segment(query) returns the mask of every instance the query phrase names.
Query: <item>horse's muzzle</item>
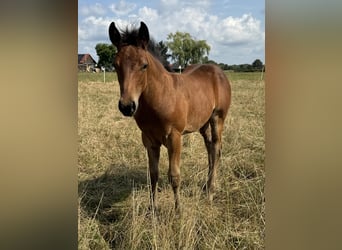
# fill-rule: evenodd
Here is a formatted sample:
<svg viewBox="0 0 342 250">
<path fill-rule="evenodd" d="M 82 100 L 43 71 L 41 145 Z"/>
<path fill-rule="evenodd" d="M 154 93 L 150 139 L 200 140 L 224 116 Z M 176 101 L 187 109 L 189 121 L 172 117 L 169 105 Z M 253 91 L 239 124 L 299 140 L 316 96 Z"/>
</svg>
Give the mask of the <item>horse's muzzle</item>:
<svg viewBox="0 0 342 250">
<path fill-rule="evenodd" d="M 118 107 L 120 111 L 121 111 L 124 116 L 133 116 L 134 112 L 135 114 L 136 109 L 136 105 L 134 101 L 131 102 L 127 104 L 124 104 L 120 101 L 119 100 Z"/>
</svg>

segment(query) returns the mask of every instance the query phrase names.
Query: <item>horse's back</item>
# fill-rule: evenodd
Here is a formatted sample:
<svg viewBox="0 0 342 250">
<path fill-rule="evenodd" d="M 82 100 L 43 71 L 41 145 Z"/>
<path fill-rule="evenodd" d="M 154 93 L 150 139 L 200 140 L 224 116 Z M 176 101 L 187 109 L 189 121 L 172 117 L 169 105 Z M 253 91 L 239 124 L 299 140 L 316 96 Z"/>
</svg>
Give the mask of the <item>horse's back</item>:
<svg viewBox="0 0 342 250">
<path fill-rule="evenodd" d="M 228 111 L 230 105 L 231 99 L 231 89 L 229 81 L 226 75 L 221 68 L 215 65 L 211 64 L 197 64 L 195 65 L 191 65 L 184 70 L 183 73 L 190 80 L 189 84 L 196 86 L 192 89 L 204 88 L 208 95 L 213 95 L 215 103 L 215 111 L 222 113 L 222 116 L 225 117 Z"/>
</svg>

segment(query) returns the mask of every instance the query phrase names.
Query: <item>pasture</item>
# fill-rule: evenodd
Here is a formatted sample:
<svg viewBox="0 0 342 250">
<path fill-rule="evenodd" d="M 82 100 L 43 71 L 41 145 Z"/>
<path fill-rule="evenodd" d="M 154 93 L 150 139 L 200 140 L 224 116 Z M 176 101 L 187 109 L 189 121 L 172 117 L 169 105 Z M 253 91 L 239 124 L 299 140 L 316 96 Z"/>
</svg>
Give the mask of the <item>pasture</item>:
<svg viewBox="0 0 342 250">
<path fill-rule="evenodd" d="M 229 72 L 228 76 L 232 87 L 232 103 L 224 126 L 222 155 L 217 174 L 217 191 L 212 204 L 208 202 L 206 195 L 201 190 L 206 180 L 208 170 L 207 165 L 207 154 L 202 137 L 198 132 L 184 136 L 181 160 L 181 190 L 182 213 L 178 215 L 174 213 L 173 193 L 167 177 L 168 161 L 166 148 L 162 147 L 159 167 L 160 171 L 158 196 L 159 210 L 156 214 L 149 209 L 150 201 L 147 156 L 141 140 L 141 134 L 133 118 L 125 118 L 118 109 L 119 87 L 115 73 L 106 73 L 106 83 L 103 82 L 103 73 L 78 73 L 78 125 L 79 143 L 78 174 L 79 206 L 78 239 L 79 249 L 263 249 L 265 236 L 265 199 L 264 195 L 265 175 L 265 114 L 264 81 L 260 81 L 260 73 L 239 73 Z"/>
</svg>

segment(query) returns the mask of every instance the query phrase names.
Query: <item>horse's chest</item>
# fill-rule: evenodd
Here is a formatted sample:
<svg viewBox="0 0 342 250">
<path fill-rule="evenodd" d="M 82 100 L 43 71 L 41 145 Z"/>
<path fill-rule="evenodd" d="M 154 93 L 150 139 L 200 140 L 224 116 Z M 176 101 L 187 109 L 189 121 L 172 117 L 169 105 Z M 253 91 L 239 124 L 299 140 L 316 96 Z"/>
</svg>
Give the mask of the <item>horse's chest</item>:
<svg viewBox="0 0 342 250">
<path fill-rule="evenodd" d="M 141 131 L 150 138 L 162 144 L 164 144 L 165 138 L 170 134 L 172 125 L 167 121 L 163 120 L 159 117 L 155 115 L 145 113 L 143 114 L 137 114 L 135 117 L 136 122 Z"/>
</svg>

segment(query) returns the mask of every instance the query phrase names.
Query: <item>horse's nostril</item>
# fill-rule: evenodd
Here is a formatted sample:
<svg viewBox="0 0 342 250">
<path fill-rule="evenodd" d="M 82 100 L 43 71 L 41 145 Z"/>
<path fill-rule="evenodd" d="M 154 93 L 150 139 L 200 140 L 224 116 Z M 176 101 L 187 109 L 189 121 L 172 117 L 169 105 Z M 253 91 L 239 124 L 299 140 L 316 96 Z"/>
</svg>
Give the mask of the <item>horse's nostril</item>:
<svg viewBox="0 0 342 250">
<path fill-rule="evenodd" d="M 136 108 L 135 102 L 131 102 L 131 108 L 132 114 L 135 112 Z"/>
<path fill-rule="evenodd" d="M 118 107 L 120 111 L 121 111 L 123 115 L 127 116 L 131 116 L 135 113 L 136 109 L 136 105 L 133 101 L 125 105 L 126 104 L 124 104 L 120 101 L 119 100 Z"/>
</svg>

